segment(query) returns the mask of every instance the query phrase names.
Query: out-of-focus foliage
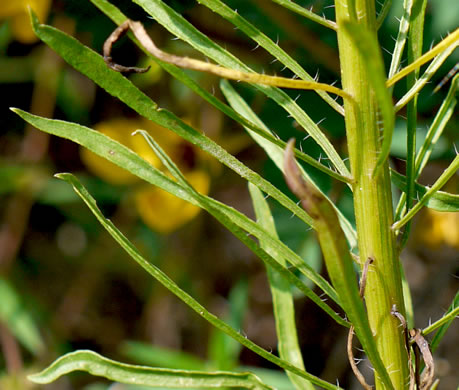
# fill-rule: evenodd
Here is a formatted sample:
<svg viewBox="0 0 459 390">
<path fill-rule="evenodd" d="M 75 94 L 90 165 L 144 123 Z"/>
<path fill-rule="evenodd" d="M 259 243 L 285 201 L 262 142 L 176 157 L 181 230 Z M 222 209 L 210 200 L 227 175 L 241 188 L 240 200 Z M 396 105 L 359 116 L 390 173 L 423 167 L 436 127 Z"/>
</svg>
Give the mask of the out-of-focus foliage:
<svg viewBox="0 0 459 390">
<path fill-rule="evenodd" d="M 3 353 L 0 357 L 0 388 L 29 389 L 24 374 L 75 348 L 90 348 L 106 355 L 138 363 L 172 367 L 171 361 L 202 369 L 225 369 L 231 366 L 266 365 L 246 349 L 238 350 L 218 331 L 208 335 L 208 326 L 129 261 L 67 185 L 51 177 L 55 172 L 74 171 L 102 206 L 104 213 L 141 249 L 146 258 L 166 271 L 182 288 L 245 331 L 248 337 L 268 349 L 277 349 L 270 293 L 262 263 L 208 215 L 156 188 L 139 183 L 134 177 L 68 142 L 34 131 L 6 109 L 13 105 L 39 115 L 73 121 L 98 130 L 139 152 L 147 161 L 160 168 L 160 163 L 140 135 L 130 136 L 137 129 L 147 129 L 183 170 L 187 179 L 198 190 L 253 216 L 247 186 L 233 173 L 170 133 L 138 118 L 131 111 L 67 65 L 36 39 L 31 29 L 27 8 L 30 4 L 41 20 L 68 32 L 100 53 L 103 42 L 115 26 L 88 1 L 65 0 L 3 1 L 0 5 L 0 129 L 0 302 L 0 341 Z M 458 283 L 430 276 L 436 267 L 445 267 L 450 274 L 457 274 L 457 216 L 429 211 L 420 216 L 406 254 L 407 276 L 413 288 L 416 315 L 427 323 L 427 313 L 441 315 Z M 147 74 L 127 76 L 158 103 L 193 124 L 279 188 L 286 189 L 278 170 L 236 125 L 154 64 Z M 334 33 L 264 0 L 231 0 L 228 4 L 266 33 L 312 74 L 320 68 L 320 81 L 331 83 L 339 77 Z M 296 290 L 297 323 L 306 366 L 313 373 L 345 385 L 351 381 L 342 347 L 347 335 Z M 189 19 L 193 24 L 258 70 L 290 77 L 267 53 L 226 22 L 192 1 L 169 1 L 171 5 Z M 319 149 L 277 105 L 241 84 L 237 90 L 282 140 L 295 134 L 303 150 L 317 159 L 321 158 Z M 322 265 L 317 245 L 302 223 L 274 202 L 270 203 L 280 238 L 318 271 Z M 336 149 L 342 156 L 346 148 L 342 118 L 312 92 L 287 92 L 309 111 L 314 121 L 324 123 Z M 458 3 L 454 0 L 429 2 L 425 47 L 457 25 Z M 421 139 L 447 92 L 447 87 L 432 95 L 433 88 L 459 59 L 456 51 L 422 93 L 418 134 Z M 142 21 L 164 50 L 182 55 L 196 56 L 188 45 L 174 39 L 127 0 L 116 2 L 131 18 Z M 427 185 L 441 173 L 452 154 L 451 143 L 457 140 L 458 119 L 453 117 L 431 158 L 436 162 L 419 181 Z M 333 182 L 315 170 L 310 174 L 325 187 L 348 219 L 353 219 L 351 196 L 345 184 Z M 145 66 L 143 55 L 125 39 L 115 49 L 114 56 L 131 65 Z M 392 148 L 394 168 L 403 171 L 406 150 L 400 146 L 406 131 L 403 123 L 396 123 Z M 383 46 L 391 51 L 399 23 L 390 15 L 379 34 Z M 291 388 L 286 376 L 264 366 L 257 374 L 279 388 Z M 107 383 L 89 385 L 87 376 L 62 379 L 62 388 L 108 389 Z M 216 77 L 188 72 L 194 80 L 221 99 Z M 451 339 L 437 351 L 446 360 L 455 354 L 455 330 L 450 330 Z M 445 388 L 456 386 L 457 375 L 451 366 L 440 372 Z M 304 4 L 333 17 L 329 1 L 308 1 Z M 384 54 L 387 69 L 391 56 Z M 400 2 L 394 1 L 393 16 Z M 451 193 L 458 186 L 453 178 Z"/>
</svg>

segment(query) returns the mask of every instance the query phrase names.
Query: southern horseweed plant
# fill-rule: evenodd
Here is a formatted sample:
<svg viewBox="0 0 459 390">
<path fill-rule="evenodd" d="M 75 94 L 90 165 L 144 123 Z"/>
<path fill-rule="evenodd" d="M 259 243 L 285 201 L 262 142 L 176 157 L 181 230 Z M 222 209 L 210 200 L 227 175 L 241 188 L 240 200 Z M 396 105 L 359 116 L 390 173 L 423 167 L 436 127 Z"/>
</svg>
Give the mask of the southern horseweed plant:
<svg viewBox="0 0 459 390">
<path fill-rule="evenodd" d="M 168 129 L 206 152 L 247 180 L 257 219 L 253 221 L 233 208 L 195 190 L 180 170 L 148 132 L 139 130 L 136 136 L 144 137 L 165 168 L 160 171 L 131 150 L 101 133 L 74 123 L 42 118 L 17 109 L 12 110 L 26 121 L 45 132 L 69 139 L 146 181 L 210 213 L 246 245 L 266 266 L 272 294 L 278 341 L 279 357 L 263 349 L 211 313 L 141 255 L 131 242 L 100 211 L 94 199 L 73 175 L 66 173 L 55 175 L 70 184 L 107 231 L 140 266 L 211 324 L 257 354 L 285 370 L 293 386 L 298 389 L 340 389 L 339 385 L 329 383 L 309 373 L 302 360 L 294 318 L 292 287 L 296 287 L 339 324 L 349 329 L 347 353 L 351 367 L 363 388 L 368 389 L 373 381 L 377 389 L 428 389 L 437 386 L 432 353 L 458 312 L 457 297 L 444 317 L 422 330 L 414 328 L 412 311 L 399 256 L 410 230 L 410 220 L 424 206 L 440 211 L 459 211 L 459 196 L 439 191 L 459 167 L 459 155 L 429 189 L 416 182 L 454 109 L 459 76 L 453 78 L 449 92 L 438 112 L 419 151 L 415 150 L 416 138 L 417 94 L 459 44 L 459 30 L 454 31 L 426 53 L 421 53 L 426 0 L 404 0 L 399 30 L 387 75 L 376 33 L 391 8 L 392 0 L 386 0 L 376 13 L 375 0 L 335 0 L 335 22 L 321 17 L 289 0 L 273 0 L 278 5 L 333 30 L 337 37 L 341 70 L 341 88 L 316 82 L 293 58 L 253 25 L 220 0 L 197 1 L 231 23 L 296 75 L 293 79 L 259 74 L 198 30 L 161 0 L 134 0 L 147 14 L 171 33 L 214 62 L 206 62 L 167 53 L 156 47 L 141 23 L 129 20 L 116 7 L 105 0 L 90 1 L 119 26 L 105 42 L 103 57 L 61 31 L 40 23 L 32 12 L 32 23 L 36 35 L 76 69 L 145 118 Z M 300 201 L 302 208 L 286 195 L 209 138 L 154 102 L 121 74 L 143 70 L 114 63 L 110 54 L 112 45 L 125 33 L 150 57 L 173 76 L 227 116 L 241 125 L 282 172 L 289 187 Z M 48 383 L 71 371 L 80 370 L 121 383 L 160 387 L 227 387 L 272 388 L 252 373 L 174 370 L 121 364 L 89 351 L 76 351 L 60 358 L 42 372 L 28 377 L 35 383 Z M 327 166 L 295 148 L 294 141 L 284 142 L 272 133 L 227 80 L 246 82 L 281 106 L 322 149 L 331 165 Z M 330 283 L 309 266 L 279 239 L 265 196 L 270 196 L 316 231 L 330 279 Z M 303 109 L 280 88 L 315 90 L 334 110 L 345 118 L 350 170 L 329 140 Z M 310 165 L 346 185 L 352 190 L 356 223 L 355 229 L 307 173 Z M 405 176 L 393 171 L 388 160 L 396 115 L 405 105 L 407 112 L 407 158 Z M 222 102 L 191 79 L 181 68 L 212 73 L 222 77 L 220 88 L 228 103 Z M 353 334 L 359 341 L 374 369 L 374 378 L 365 378 L 354 363 Z M 344 311 L 345 317 L 339 315 L 304 282 L 305 278 Z M 405 78 L 408 91 L 394 104 L 391 88 Z M 399 188 L 401 195 L 394 211 L 391 183 Z M 406 44 L 408 66 L 399 69 Z M 436 335 L 430 346 L 423 337 L 436 330 Z M 422 75 L 419 69 L 423 64 L 430 64 Z M 360 283 L 356 282 L 356 268 L 360 270 Z"/>
</svg>

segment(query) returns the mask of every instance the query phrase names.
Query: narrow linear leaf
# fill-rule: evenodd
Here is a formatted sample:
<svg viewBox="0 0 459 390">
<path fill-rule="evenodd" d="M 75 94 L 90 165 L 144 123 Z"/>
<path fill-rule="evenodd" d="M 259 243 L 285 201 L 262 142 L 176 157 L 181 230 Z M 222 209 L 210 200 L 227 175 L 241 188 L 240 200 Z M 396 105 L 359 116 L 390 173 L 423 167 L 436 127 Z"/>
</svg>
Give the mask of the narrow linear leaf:
<svg viewBox="0 0 459 390">
<path fill-rule="evenodd" d="M 75 39 L 52 27 L 39 24 L 37 19 L 33 17 L 34 27 L 36 34 L 65 60 L 76 69 L 91 79 L 108 92 L 122 101 L 142 116 L 156 123 L 173 131 L 181 137 L 205 151 L 246 179 L 258 186 L 310 226 L 312 220 L 306 213 L 284 194 L 256 173 L 248 168 L 216 143 L 187 124 L 168 110 L 162 109 L 121 74 L 110 69 L 106 65 L 102 57 L 90 49 L 82 45 Z"/>
<path fill-rule="evenodd" d="M 389 78 L 393 76 L 399 68 L 404 49 L 409 28 L 410 24 L 410 19 L 411 11 L 413 4 L 414 0 L 404 0 L 403 7 L 403 14 L 400 21 L 399 31 L 396 40 L 394 49 L 392 54 L 392 58 L 391 62 L 388 76 Z"/>
<path fill-rule="evenodd" d="M 234 56 L 216 44 L 193 26 L 180 15 L 171 8 L 159 0 L 133 0 L 139 5 L 154 19 L 174 35 L 186 42 L 200 52 L 226 68 L 248 72 L 253 71 Z M 349 171 L 341 158 L 325 135 L 306 113 L 283 91 L 277 88 L 262 85 L 254 83 L 254 87 L 271 98 L 288 112 L 305 130 L 316 141 L 333 164 L 343 176 L 351 177 Z"/>
<path fill-rule="evenodd" d="M 446 192 L 441 191 L 437 191 L 426 200 L 425 206 L 431 209 L 442 212 L 459 212 L 459 195 L 455 194 L 451 194 Z M 392 181 L 399 189 L 405 193 L 407 188 L 406 181 L 406 177 L 391 169 L 391 177 Z M 429 188 L 419 184 L 415 183 L 414 199 L 422 199 L 429 190 Z"/>
<path fill-rule="evenodd" d="M 305 81 L 315 81 L 313 77 L 310 75 L 290 56 L 274 42 L 252 24 L 236 12 L 219 0 L 198 0 L 199 3 L 204 5 L 224 18 L 234 25 L 257 43 L 298 76 Z M 333 98 L 323 91 L 317 90 L 317 92 L 330 106 L 338 112 L 343 115 L 344 111 L 343 107 L 336 102 Z M 293 3 L 283 0 L 284 4 L 291 4 Z"/>
<path fill-rule="evenodd" d="M 35 383 L 46 384 L 54 381 L 64 375 L 76 371 L 84 371 L 96 376 L 103 377 L 112 381 L 128 384 L 170 388 L 197 388 L 206 387 L 210 388 L 235 387 L 270 390 L 272 388 L 261 381 L 258 377 L 251 373 L 217 372 L 211 372 L 156 368 L 126 364 L 111 360 L 89 350 L 80 350 L 62 356 L 40 373 L 28 376 L 28 379 Z"/>
<path fill-rule="evenodd" d="M 98 132 L 83 126 L 58 120 L 45 119 L 25 112 L 18 109 L 11 109 L 33 126 L 45 132 L 71 140 L 87 148 L 98 155 L 123 168 L 142 179 L 180 198 L 206 210 L 217 219 L 232 232 L 260 258 L 281 273 L 293 284 L 331 316 L 336 321 L 345 326 L 350 325 L 340 317 L 297 277 L 289 270 L 282 266 L 257 245 L 247 234 L 248 233 L 272 246 L 278 253 L 282 253 L 286 260 L 305 276 L 312 281 L 333 300 L 339 304 L 339 300 L 336 292 L 325 279 L 308 265 L 294 252 L 280 241 L 275 239 L 255 222 L 231 207 L 198 193 L 191 187 L 183 187 L 155 168 L 139 156 L 129 149 L 108 137 Z"/>
<path fill-rule="evenodd" d="M 234 89 L 228 81 L 222 80 L 219 84 L 224 95 L 232 107 L 251 122 L 255 124 L 266 133 L 270 133 L 271 132 L 245 101 Z M 273 145 L 262 138 L 258 134 L 253 132 L 251 129 L 246 127 L 249 134 L 265 151 L 281 172 L 283 172 L 283 154 L 285 148 L 281 148 L 277 145 Z M 352 248 L 357 247 L 357 236 L 355 231 L 350 223 L 336 207 L 340 222 L 349 243 Z M 323 194 L 319 187 L 306 172 L 305 170 L 300 167 L 302 173 L 305 178 L 310 181 L 315 188 Z M 295 155 L 298 156 L 298 150 L 295 148 Z"/>
<path fill-rule="evenodd" d="M 295 367 L 265 350 L 245 337 L 230 326 L 208 311 L 203 306 L 184 291 L 164 273 L 158 268 L 146 260 L 131 243 L 115 226 L 110 220 L 105 218 L 97 206 L 96 202 L 76 178 L 70 174 L 59 174 L 57 177 L 69 182 L 77 193 L 87 205 L 102 225 L 126 252 L 145 270 L 159 282 L 201 316 L 218 329 L 224 332 L 246 347 L 267 360 L 308 380 L 327 389 L 337 389 L 338 387 L 330 384 L 306 372 Z"/>
<path fill-rule="evenodd" d="M 395 223 L 392 227 L 394 230 L 398 230 L 414 217 L 414 216 L 422 207 L 426 205 L 430 198 L 442 188 L 451 177 L 456 173 L 459 168 L 459 156 L 458 154 L 450 165 L 430 188 L 426 191 L 421 199 L 417 202 L 415 206 L 409 210 L 405 216 Z"/>
<path fill-rule="evenodd" d="M 304 363 L 299 345 L 296 325 L 295 320 L 295 313 L 291 285 L 275 271 L 267 266 L 267 271 L 273 302 L 274 315 L 276 326 L 276 332 L 278 339 L 278 348 L 280 357 L 298 367 L 304 370 Z M 272 236 L 277 237 L 277 233 L 272 215 L 268 205 L 261 191 L 253 185 L 249 184 L 249 189 L 257 220 Z M 297 390 L 306 389 L 313 390 L 314 388 L 311 383 L 287 371 L 287 374 Z M 261 241 L 261 247 L 265 249 L 270 253 L 270 246 L 264 246 Z M 271 253 L 275 258 L 277 254 Z"/>
<path fill-rule="evenodd" d="M 386 86 L 384 64 L 377 40 L 375 35 L 368 30 L 363 25 L 355 23 L 348 22 L 344 24 L 347 33 L 348 32 L 364 59 L 363 63 L 366 67 L 366 72 L 372 76 L 368 78 L 372 84 L 372 87 L 381 112 L 384 126 L 383 139 L 379 156 L 373 171 L 373 176 L 377 176 L 380 172 L 389 155 L 395 120 L 395 115 L 393 107 L 391 95 Z"/>
</svg>

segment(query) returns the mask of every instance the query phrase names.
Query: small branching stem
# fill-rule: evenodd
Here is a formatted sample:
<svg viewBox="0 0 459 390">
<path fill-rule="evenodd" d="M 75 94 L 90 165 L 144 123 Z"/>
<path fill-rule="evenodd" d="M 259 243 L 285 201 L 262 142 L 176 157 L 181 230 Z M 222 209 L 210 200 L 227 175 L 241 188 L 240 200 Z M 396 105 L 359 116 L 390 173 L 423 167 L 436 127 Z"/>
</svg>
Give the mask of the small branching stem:
<svg viewBox="0 0 459 390">
<path fill-rule="evenodd" d="M 110 53 L 113 44 L 130 29 L 138 40 L 148 53 L 161 60 L 179 67 L 213 74 L 223 78 L 255 84 L 260 84 L 284 88 L 310 90 L 320 90 L 332 93 L 347 99 L 351 99 L 351 96 L 339 88 L 326 84 L 303 80 L 299 80 L 281 77 L 241 71 L 227 68 L 207 62 L 187 57 L 183 57 L 164 52 L 157 47 L 149 36 L 140 22 L 136 22 L 128 19 L 117 28 L 106 41 L 104 45 L 104 58 L 108 66 L 117 71 L 122 72 L 145 72 L 149 68 L 142 68 L 128 67 L 118 64 L 113 61 Z"/>
</svg>

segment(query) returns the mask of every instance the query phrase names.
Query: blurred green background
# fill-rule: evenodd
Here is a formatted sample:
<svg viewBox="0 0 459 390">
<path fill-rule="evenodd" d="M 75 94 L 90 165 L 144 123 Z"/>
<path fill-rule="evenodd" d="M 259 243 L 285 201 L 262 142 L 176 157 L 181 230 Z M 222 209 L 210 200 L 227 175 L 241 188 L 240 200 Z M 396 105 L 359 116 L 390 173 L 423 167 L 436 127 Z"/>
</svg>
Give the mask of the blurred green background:
<svg viewBox="0 0 459 390">
<path fill-rule="evenodd" d="M 123 118 L 136 129 L 139 117 L 62 61 L 55 53 L 34 38 L 28 23 L 27 4 L 31 5 L 43 21 L 63 30 L 98 52 L 115 26 L 87 0 L 20 1 L 0 4 L 0 339 L 0 389 L 33 389 L 24 376 L 40 369 L 60 355 L 76 349 L 92 349 L 116 360 L 176 368 L 219 369 L 253 366 L 280 388 L 290 388 L 285 376 L 250 351 L 243 349 L 216 331 L 138 268 L 106 233 L 68 185 L 52 177 L 55 172 L 74 172 L 85 184 L 109 218 L 139 247 L 144 255 L 213 312 L 226 319 L 265 349 L 276 351 L 276 339 L 269 288 L 262 262 L 208 215 L 191 210 L 186 217 L 180 217 L 183 205 L 130 179 L 116 182 L 99 171 L 112 171 L 81 153 L 78 146 L 62 139 L 52 138 L 27 126 L 7 108 L 18 107 L 39 115 L 66 120 L 116 133 L 113 120 Z M 416 218 L 412 236 L 402 258 L 412 290 L 417 326 L 421 328 L 442 315 L 458 288 L 459 219 L 446 213 L 423 212 Z M 284 191 L 283 177 L 241 128 L 154 65 L 147 74 L 128 76 L 155 101 L 201 130 Z M 318 74 L 321 82 L 331 83 L 339 79 L 339 64 L 334 33 L 285 10 L 268 0 L 227 0 L 230 5 L 288 51 L 312 75 Z M 356 387 L 345 354 L 346 333 L 299 293 L 296 302 L 298 328 L 306 366 L 309 372 L 348 388 Z M 166 1 L 198 28 L 261 73 L 292 76 L 234 27 L 192 0 Z M 186 172 L 201 171 L 210 187 L 205 192 L 253 217 L 253 212 L 245 181 L 183 141 L 166 139 L 174 158 Z M 321 151 L 277 105 L 258 94 L 249 86 L 233 83 L 259 116 L 284 140 L 295 135 L 304 151 L 318 159 Z M 302 223 L 271 201 L 280 237 L 310 264 L 325 273 L 314 237 Z M 342 156 L 347 154 L 343 120 L 312 92 L 289 91 L 326 133 Z M 455 0 L 429 2 L 424 40 L 425 50 L 458 25 L 459 3 Z M 420 95 L 419 137 L 421 141 L 447 92 L 448 85 L 434 95 L 433 88 L 459 59 L 457 50 Z M 112 1 L 131 18 L 142 21 L 161 49 L 178 54 L 199 57 L 191 48 L 176 40 L 129 1 Z M 438 351 L 436 370 L 446 390 L 458 384 L 458 327 L 455 323 Z M 452 159 L 459 126 L 457 116 L 452 119 L 420 182 L 431 185 Z M 127 389 L 92 377 L 75 373 L 41 389 Z M 394 44 L 402 1 L 396 1 L 379 34 L 387 64 Z M 352 220 L 352 201 L 346 187 L 310 171 Z M 404 173 L 405 129 L 402 112 L 395 129 L 392 166 Z M 139 50 L 125 39 L 115 47 L 114 58 L 125 65 L 145 65 Z M 223 100 L 217 77 L 189 72 L 200 84 Z M 300 2 L 333 19 L 332 0 L 304 1 Z M 457 192 L 459 181 L 457 175 L 448 185 L 448 191 Z M 156 209 L 165 211 L 158 221 L 149 215 Z M 143 189 L 148 191 L 147 203 L 138 200 Z M 403 81 L 395 90 L 395 97 L 403 95 Z"/>
</svg>

